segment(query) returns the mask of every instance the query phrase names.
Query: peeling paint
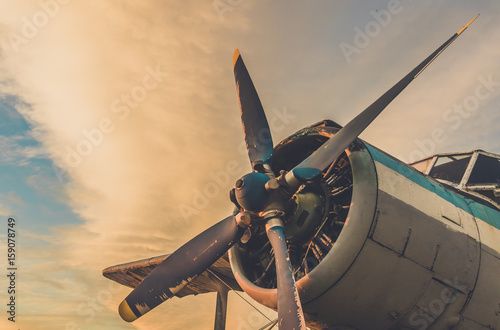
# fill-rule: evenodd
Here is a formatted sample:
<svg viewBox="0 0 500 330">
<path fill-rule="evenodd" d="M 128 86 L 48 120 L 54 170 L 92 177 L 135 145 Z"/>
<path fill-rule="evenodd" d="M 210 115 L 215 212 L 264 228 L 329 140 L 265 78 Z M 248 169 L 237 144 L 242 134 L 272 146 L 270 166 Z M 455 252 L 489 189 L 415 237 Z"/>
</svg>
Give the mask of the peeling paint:
<svg viewBox="0 0 500 330">
<path fill-rule="evenodd" d="M 143 315 L 150 311 L 151 309 L 147 304 L 143 304 L 137 303 L 136 305 L 135 303 L 135 308 L 138 310 L 141 315 Z"/>
</svg>

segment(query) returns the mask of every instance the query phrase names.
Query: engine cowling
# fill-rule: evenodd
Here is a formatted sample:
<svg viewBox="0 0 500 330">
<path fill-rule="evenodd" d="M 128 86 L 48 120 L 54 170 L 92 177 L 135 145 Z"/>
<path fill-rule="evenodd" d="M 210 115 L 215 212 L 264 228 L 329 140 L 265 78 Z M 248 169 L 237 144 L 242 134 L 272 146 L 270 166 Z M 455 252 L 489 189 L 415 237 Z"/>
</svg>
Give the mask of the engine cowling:
<svg viewBox="0 0 500 330">
<path fill-rule="evenodd" d="M 307 307 L 309 303 L 320 297 L 338 281 L 354 262 L 368 235 L 375 212 L 377 189 L 375 169 L 370 156 L 361 142 L 357 141 L 333 166 L 328 175 L 318 183 L 301 187 L 288 207 L 293 209 L 286 214 L 292 214 L 285 222 L 285 230 L 289 247 L 289 252 L 299 292 L 304 310 L 309 315 L 309 321 L 321 321 Z M 252 239 L 245 244 L 238 244 L 230 250 L 230 261 L 236 279 L 244 291 L 257 301 L 273 309 L 277 308 L 277 294 L 271 249 L 262 228 L 256 228 L 252 234 Z M 273 170 L 288 170 L 304 159 L 339 129 L 334 123 L 315 125 L 298 132 L 282 142 L 275 148 Z"/>
<path fill-rule="evenodd" d="M 478 277 L 480 267 L 489 273 L 500 268 L 497 250 L 494 258 L 482 252 L 479 236 L 483 221 L 475 218 L 482 212 L 495 215 L 483 206 L 453 192 L 381 151 L 357 139 L 333 165 L 321 181 L 301 187 L 290 203 L 290 216 L 285 221 L 290 256 L 302 304 L 310 328 L 367 329 L 481 329 L 488 326 L 494 329 L 499 326 L 500 284 L 485 275 Z M 254 226 L 250 240 L 236 245 L 229 252 L 232 270 L 239 285 L 253 299 L 273 309 L 277 309 L 277 294 L 272 253 L 262 228 Z M 332 122 L 324 122 L 301 130 L 275 147 L 273 171 L 288 170 L 305 158 L 339 129 Z M 500 239 L 498 228 L 493 236 Z"/>
</svg>

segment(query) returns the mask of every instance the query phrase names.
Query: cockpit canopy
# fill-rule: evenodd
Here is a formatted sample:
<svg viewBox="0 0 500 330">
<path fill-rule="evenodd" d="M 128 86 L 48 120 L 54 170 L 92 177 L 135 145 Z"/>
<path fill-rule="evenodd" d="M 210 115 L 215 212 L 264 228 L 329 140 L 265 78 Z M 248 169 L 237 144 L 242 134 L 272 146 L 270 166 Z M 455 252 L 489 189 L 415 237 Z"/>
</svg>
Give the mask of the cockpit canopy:
<svg viewBox="0 0 500 330">
<path fill-rule="evenodd" d="M 500 205 L 500 155 L 490 153 L 480 150 L 476 150 L 470 152 L 438 154 L 409 164 L 419 171 L 439 181 L 455 188 L 472 194 Z"/>
</svg>

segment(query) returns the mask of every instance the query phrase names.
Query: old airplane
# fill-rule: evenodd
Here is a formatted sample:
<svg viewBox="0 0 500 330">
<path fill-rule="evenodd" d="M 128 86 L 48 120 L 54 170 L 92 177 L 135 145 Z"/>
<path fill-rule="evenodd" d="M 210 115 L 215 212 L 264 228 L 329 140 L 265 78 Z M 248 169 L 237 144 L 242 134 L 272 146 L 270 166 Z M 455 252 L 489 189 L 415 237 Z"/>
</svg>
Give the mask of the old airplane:
<svg viewBox="0 0 500 330">
<path fill-rule="evenodd" d="M 358 138 L 359 134 L 385 109 L 387 105 L 468 27 L 474 18 L 390 89 L 344 127 L 328 120 L 304 128 L 273 147 L 270 131 L 264 111 L 252 81 L 238 50 L 234 54 L 233 65 L 246 143 L 252 171 L 237 181 L 229 196 L 236 208 L 232 214 L 192 239 L 172 254 L 109 267 L 103 271 L 104 276 L 134 289 L 119 306 L 119 313 L 125 321 L 134 321 L 169 298 L 217 291 L 215 329 L 225 329 L 227 290 L 242 290 L 258 302 L 278 312 L 277 326 L 282 329 L 334 329 L 500 329 L 500 156 L 480 151 L 436 155 L 408 165 Z"/>
</svg>

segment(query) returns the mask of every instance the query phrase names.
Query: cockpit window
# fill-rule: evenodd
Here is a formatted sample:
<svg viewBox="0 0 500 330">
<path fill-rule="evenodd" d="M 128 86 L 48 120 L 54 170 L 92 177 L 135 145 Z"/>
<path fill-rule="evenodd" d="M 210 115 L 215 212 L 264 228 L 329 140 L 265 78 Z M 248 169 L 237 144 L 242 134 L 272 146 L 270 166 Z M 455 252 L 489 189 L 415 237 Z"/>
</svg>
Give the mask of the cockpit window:
<svg viewBox="0 0 500 330">
<path fill-rule="evenodd" d="M 480 154 L 478 158 L 472 171 L 467 184 L 496 184 L 500 183 L 500 159 L 495 158 Z"/>
<path fill-rule="evenodd" d="M 500 155 L 485 152 L 481 150 L 475 150 L 475 151 L 463 153 L 435 155 L 410 164 L 414 168 L 427 175 L 455 188 L 460 190 L 477 198 L 485 199 L 489 205 L 493 202 L 496 207 L 500 208 Z"/>
<path fill-rule="evenodd" d="M 412 166 L 417 170 L 422 173 L 426 173 L 426 171 L 433 160 L 433 158 L 432 157 L 416 162 L 412 163 L 411 166 Z"/>
<path fill-rule="evenodd" d="M 439 156 L 437 160 L 429 174 L 431 177 L 448 181 L 459 184 L 460 183 L 469 163 L 471 158 L 471 154 L 454 155 Z"/>
</svg>

